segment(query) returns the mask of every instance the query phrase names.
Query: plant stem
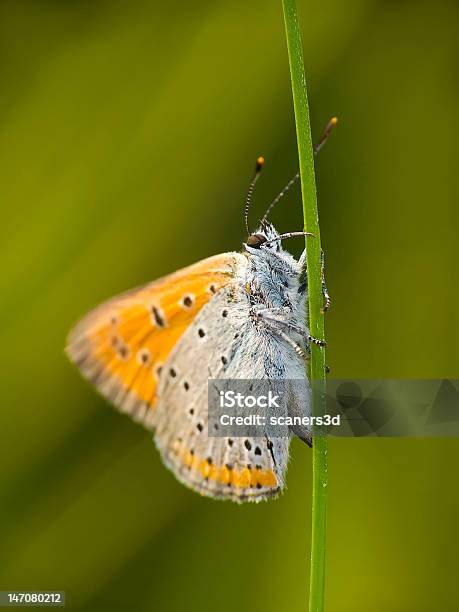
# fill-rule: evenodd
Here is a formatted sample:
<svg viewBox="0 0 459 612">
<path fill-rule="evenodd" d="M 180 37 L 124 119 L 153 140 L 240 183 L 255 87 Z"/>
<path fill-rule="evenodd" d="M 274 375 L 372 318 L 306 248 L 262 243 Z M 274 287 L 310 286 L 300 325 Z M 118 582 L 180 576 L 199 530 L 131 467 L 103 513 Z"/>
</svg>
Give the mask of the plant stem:
<svg viewBox="0 0 459 612">
<path fill-rule="evenodd" d="M 300 31 L 296 4 L 296 0 L 282 0 L 291 78 L 297 139 L 305 231 L 311 232 L 315 237 L 306 239 L 306 252 L 309 308 L 309 325 L 311 336 L 324 340 L 324 317 L 322 311 L 323 302 L 321 272 L 321 246 L 314 167 L 314 161 L 305 75 Z M 311 560 L 309 612 L 324 612 L 326 532 L 327 473 L 327 439 L 313 427 L 313 475 Z M 322 415 L 325 411 L 325 349 L 311 343 L 311 352 L 310 373 L 313 390 L 312 398 L 313 402 L 312 411 L 313 415 Z"/>
</svg>

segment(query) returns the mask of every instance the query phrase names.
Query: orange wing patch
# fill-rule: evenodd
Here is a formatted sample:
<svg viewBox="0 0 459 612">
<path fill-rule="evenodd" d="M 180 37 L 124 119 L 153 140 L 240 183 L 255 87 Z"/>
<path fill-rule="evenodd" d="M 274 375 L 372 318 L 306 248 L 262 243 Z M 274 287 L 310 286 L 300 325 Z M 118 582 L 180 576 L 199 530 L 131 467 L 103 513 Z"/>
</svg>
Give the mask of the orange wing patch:
<svg viewBox="0 0 459 612">
<path fill-rule="evenodd" d="M 159 280 L 115 298 L 101 305 L 81 320 L 70 334 L 66 351 L 72 361 L 78 366 L 85 377 L 95 384 L 99 391 L 122 411 L 130 414 L 148 427 L 152 427 L 157 385 L 162 367 L 174 346 L 203 306 L 234 277 L 238 254 L 228 253 L 209 258 Z"/>
<path fill-rule="evenodd" d="M 165 462 L 174 472 L 181 481 L 203 495 L 208 495 L 213 497 L 230 498 L 238 502 L 251 500 L 255 501 L 278 495 L 281 488 L 278 478 L 271 467 L 259 465 L 233 465 L 229 464 L 221 465 L 214 464 L 211 459 L 198 456 L 194 451 L 190 450 L 182 440 L 177 440 L 171 445 L 170 454 L 162 455 Z"/>
</svg>

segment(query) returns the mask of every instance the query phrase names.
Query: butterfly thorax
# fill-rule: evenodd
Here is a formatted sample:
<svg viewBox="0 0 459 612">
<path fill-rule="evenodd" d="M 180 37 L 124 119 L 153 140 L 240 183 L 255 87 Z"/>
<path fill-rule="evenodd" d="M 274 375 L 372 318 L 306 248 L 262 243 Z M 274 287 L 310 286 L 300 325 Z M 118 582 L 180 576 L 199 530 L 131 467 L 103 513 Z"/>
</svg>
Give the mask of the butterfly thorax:
<svg viewBox="0 0 459 612">
<path fill-rule="evenodd" d="M 274 242 L 265 246 L 263 245 L 259 248 L 253 248 L 244 244 L 244 254 L 247 258 L 248 262 L 247 268 L 244 272 L 245 276 L 245 287 L 249 303 L 252 307 L 258 305 L 271 309 L 281 308 L 290 309 L 295 319 L 305 320 L 305 293 L 302 289 L 300 281 L 302 274 L 302 262 L 298 261 L 289 253 L 283 249 L 279 242 Z M 269 240 L 278 234 L 271 225 L 260 229 L 257 233 L 265 236 Z"/>
</svg>

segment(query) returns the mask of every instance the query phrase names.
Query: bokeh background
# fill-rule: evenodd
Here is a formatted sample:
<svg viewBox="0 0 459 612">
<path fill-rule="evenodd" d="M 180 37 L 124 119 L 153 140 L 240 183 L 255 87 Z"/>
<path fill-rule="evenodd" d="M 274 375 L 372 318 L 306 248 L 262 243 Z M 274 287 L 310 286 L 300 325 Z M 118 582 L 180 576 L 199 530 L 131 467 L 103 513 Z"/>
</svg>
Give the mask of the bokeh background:
<svg viewBox="0 0 459 612">
<path fill-rule="evenodd" d="M 116 413 L 80 377 L 63 355 L 66 333 L 77 318 L 104 299 L 217 252 L 239 249 L 244 236 L 242 205 L 256 155 L 266 155 L 266 168 L 256 190 L 254 215 L 261 212 L 297 169 L 297 157 L 281 2 L 109 0 L 2 0 L 0 7 L 0 224 L 1 298 L 0 589 L 61 589 L 67 592 L 68 607 L 75 610 L 266 611 L 306 609 L 310 551 L 311 451 L 294 440 L 286 493 L 277 501 L 244 507 L 203 499 L 179 485 L 162 464 L 148 433 Z M 339 115 L 339 125 L 316 162 L 320 212 L 332 309 L 327 316 L 328 362 L 336 377 L 459 377 L 457 159 L 457 3 L 450 1 L 324 0 L 300 3 L 314 139 L 332 114 Z M 457 440 L 332 439 L 330 443 L 327 609 L 331 612 L 458 611 L 458 446 Z M 272 217 L 282 231 L 301 229 L 302 219 L 297 188 L 279 206 Z M 303 245 L 292 240 L 287 244 L 297 254 Z"/>
</svg>

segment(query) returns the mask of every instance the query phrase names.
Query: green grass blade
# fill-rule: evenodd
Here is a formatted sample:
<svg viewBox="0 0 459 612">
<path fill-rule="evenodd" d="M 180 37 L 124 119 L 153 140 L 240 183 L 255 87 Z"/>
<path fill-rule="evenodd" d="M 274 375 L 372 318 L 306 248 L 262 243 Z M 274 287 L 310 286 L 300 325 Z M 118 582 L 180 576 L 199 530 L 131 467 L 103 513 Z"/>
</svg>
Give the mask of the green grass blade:
<svg viewBox="0 0 459 612">
<path fill-rule="evenodd" d="M 314 234 L 315 238 L 306 238 L 306 253 L 308 277 L 309 303 L 309 324 L 312 336 L 324 340 L 324 318 L 321 311 L 323 303 L 321 275 L 321 246 L 314 167 L 314 161 L 305 75 L 300 30 L 295 0 L 282 0 L 292 87 L 297 138 L 305 230 Z M 312 536 L 311 547 L 311 566 L 309 608 L 309 612 L 322 612 L 324 608 L 326 528 L 327 476 L 327 438 L 314 432 L 313 456 Z M 319 415 L 325 412 L 323 402 L 325 386 L 325 350 L 312 344 L 310 370 L 311 380 L 315 391 L 313 395 L 313 415 Z"/>
</svg>

